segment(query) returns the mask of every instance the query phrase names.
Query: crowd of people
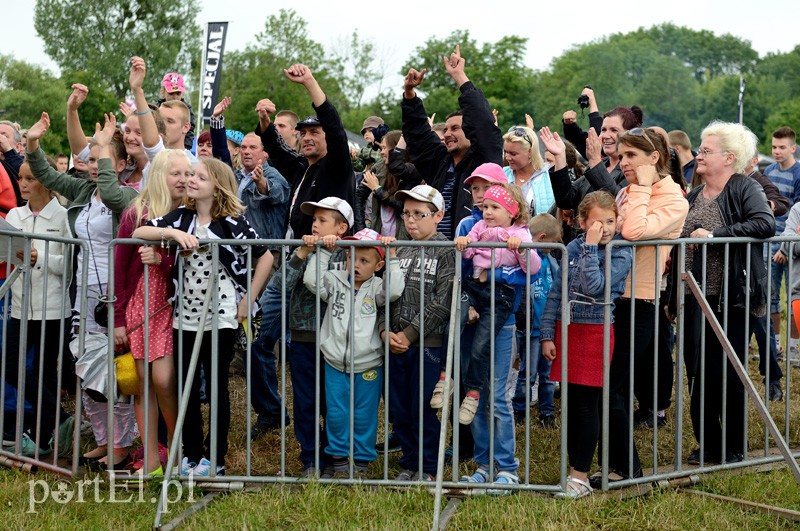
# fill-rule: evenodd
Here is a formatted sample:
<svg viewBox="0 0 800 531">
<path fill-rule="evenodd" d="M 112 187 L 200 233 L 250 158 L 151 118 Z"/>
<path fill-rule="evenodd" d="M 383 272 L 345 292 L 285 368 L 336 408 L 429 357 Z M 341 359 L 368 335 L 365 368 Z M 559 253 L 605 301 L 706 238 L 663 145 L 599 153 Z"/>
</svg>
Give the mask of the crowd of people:
<svg viewBox="0 0 800 531">
<path fill-rule="evenodd" d="M 556 430 L 555 386 L 560 381 L 567 395 L 569 476 L 561 496 L 575 498 L 590 494 L 602 477 L 591 469 L 600 438 L 604 359 L 609 359 L 609 481 L 643 476 L 630 425 L 659 428 L 667 422 L 674 384 L 675 319 L 682 268 L 697 278 L 741 361 L 748 355 L 748 329 L 755 333 L 770 400 L 781 400 L 780 281 L 798 247 L 787 243 L 762 252 L 761 244 L 695 245 L 682 255 L 669 239 L 727 237 L 766 238 L 797 233 L 800 222 L 800 163 L 794 162 L 795 134 L 788 126 L 776 130 L 772 140 L 775 163 L 759 174 L 757 137 L 740 123 L 711 122 L 695 152 L 686 133 L 645 125 L 640 107 L 615 107 L 601 116 L 592 88 L 582 91 L 589 104 L 589 130 L 580 130 L 574 110 L 563 113 L 563 136 L 546 126 L 536 132 L 532 119 L 503 133 L 483 92 L 468 79 L 458 46 L 442 63 L 459 91 L 459 106 L 442 124 L 432 123 L 418 92 L 427 70 L 410 69 L 402 87 L 402 130 L 391 130 L 379 116 L 366 117 L 361 131 L 367 147 L 352 151 L 339 114 L 307 66 L 298 63 L 283 70 L 287 79 L 306 88 L 315 114 L 300 120 L 297 111 L 279 110 L 280 93 L 258 101 L 250 126 L 228 130 L 223 113 L 235 102 L 226 96 L 215 107 L 208 127 L 193 143 L 194 119 L 181 75 L 166 73 L 156 105 L 145 98 L 146 63 L 132 57 L 129 83 L 134 105 L 122 104 L 123 125 L 109 112 L 90 138 L 84 135 L 78 112 L 90 89 L 76 83 L 67 103 L 67 133 L 72 156 L 47 157 L 38 144 L 51 126 L 47 112 L 23 134 L 12 122 L 0 122 L 0 205 L 8 223 L 28 233 L 79 238 L 89 245 L 75 247 L 36 239 L 16 260 L 30 270 L 13 284 L 5 354 L 6 393 L 26 381 L 20 399 L 32 406 L 19 435 L 6 411 L 4 441 L 33 458 L 60 451 L 75 423 L 58 398 L 59 335 L 69 344 L 96 447 L 74 457 L 90 469 L 131 469 L 136 479 L 163 475 L 163 447 L 182 444 L 181 475 L 224 474 L 232 413 L 228 383 L 238 328 L 258 311 L 261 317 L 247 378 L 257 419 L 250 436 L 256 438 L 292 422 L 305 477 L 365 476 L 379 451 L 400 450 L 398 481 L 431 481 L 437 472 L 441 409 L 454 389 L 446 348 L 457 340 L 461 387 L 453 394 L 461 430 L 459 455 L 474 458 L 475 470 L 461 479 L 501 494 L 519 482 L 515 425 L 526 422 L 532 402 L 538 402 L 540 428 Z M 699 446 L 688 458 L 695 464 L 741 461 L 745 452 L 744 389 L 696 300 L 688 296 L 680 335 L 691 392 L 691 421 Z M 132 400 L 120 400 L 91 376 L 109 343 L 134 357 L 140 387 Z M 286 344 L 293 396 L 291 412 L 278 392 L 275 347 Z M 116 245 L 112 273 L 108 250 L 113 239 L 130 237 L 159 242 L 151 246 Z M 380 400 L 387 403 L 392 432 L 377 444 Z M 175 440 L 179 392 L 190 393 L 180 441 Z M 202 402 L 212 401 L 215 431 L 204 429 Z M 26 371 L 20 361 L 49 337 Z M 188 374 L 195 341 L 200 345 L 196 374 Z M 459 257 L 461 298 L 452 298 Z M 132 452 L 138 430 L 146 459 Z M 797 361 L 797 339 L 790 339 L 786 354 Z M 109 401 L 114 409 L 113 442 L 107 424 Z M 208 245 L 209 240 L 242 240 L 242 245 Z M 287 253 L 278 240 L 302 240 Z M 86 331 L 85 349 L 79 352 L 78 327 Z M 561 263 L 567 264 L 568 286 L 562 286 Z M 800 272 L 787 282 L 800 292 Z M 551 244 L 565 244 L 564 262 Z M 72 285 L 72 303 L 59 295 Z M 412 242 L 449 242 L 453 245 L 416 245 Z M 113 305 L 113 329 L 108 323 L 108 305 Z M 614 326 L 605 326 L 609 305 Z"/>
</svg>

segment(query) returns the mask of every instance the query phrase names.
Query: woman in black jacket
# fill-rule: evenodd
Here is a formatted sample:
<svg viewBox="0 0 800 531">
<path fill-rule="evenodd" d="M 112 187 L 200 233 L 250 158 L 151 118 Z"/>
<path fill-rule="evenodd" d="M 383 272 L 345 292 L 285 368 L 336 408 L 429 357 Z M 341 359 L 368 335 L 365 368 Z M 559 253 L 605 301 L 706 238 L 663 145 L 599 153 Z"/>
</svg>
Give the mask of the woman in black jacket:
<svg viewBox="0 0 800 531">
<path fill-rule="evenodd" d="M 709 238 L 709 243 L 720 237 L 770 238 L 774 233 L 774 217 L 763 190 L 757 182 L 741 173 L 756 147 L 750 131 L 742 125 L 715 121 L 703 130 L 697 158 L 698 173 L 703 175 L 704 183 L 691 190 L 687 197 L 690 207 L 681 237 Z M 704 432 L 704 443 L 689 456 L 689 464 L 729 462 L 737 462 L 743 460 L 744 444 L 744 388 L 731 363 L 727 361 L 726 418 L 723 420 L 722 385 L 723 378 L 722 365 L 725 354 L 711 326 L 703 316 L 695 298 L 686 288 L 686 313 L 684 317 L 685 358 L 691 393 L 691 416 L 695 438 L 699 443 Z M 703 246 L 694 246 L 693 252 L 687 249 L 686 268 L 705 289 L 705 296 L 717 319 L 724 325 L 724 314 L 727 306 L 727 328 L 725 333 L 738 357 L 743 363 L 747 354 L 748 337 L 745 332 L 751 315 L 757 317 L 766 312 L 768 302 L 766 296 L 767 279 L 762 244 L 729 244 L 727 259 L 723 245 L 709 245 L 706 250 L 705 272 L 702 265 Z M 700 334 L 705 322 L 705 350 L 700 349 Z M 747 256 L 747 246 L 751 246 L 749 263 Z M 699 409 L 704 395 L 704 410 Z"/>
</svg>

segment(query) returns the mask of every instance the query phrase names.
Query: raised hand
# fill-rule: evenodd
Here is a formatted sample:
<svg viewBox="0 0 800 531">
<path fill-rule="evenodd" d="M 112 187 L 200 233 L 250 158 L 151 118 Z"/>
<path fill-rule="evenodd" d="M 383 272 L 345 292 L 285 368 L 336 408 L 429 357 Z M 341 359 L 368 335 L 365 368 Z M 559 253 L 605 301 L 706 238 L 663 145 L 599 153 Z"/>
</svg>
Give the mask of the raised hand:
<svg viewBox="0 0 800 531">
<path fill-rule="evenodd" d="M 68 110 L 76 111 L 86 99 L 88 95 L 89 91 L 85 85 L 76 83 L 71 86 L 72 92 L 68 99 L 67 106 Z"/>
<path fill-rule="evenodd" d="M 577 121 L 577 115 L 576 111 L 572 110 L 568 110 L 563 113 L 562 120 L 565 125 L 570 124 L 575 124 Z"/>
<path fill-rule="evenodd" d="M 533 118 L 528 114 L 526 112 L 525 116 L 526 126 L 527 127 L 533 130 L 535 129 L 534 122 Z"/>
<path fill-rule="evenodd" d="M 232 101 L 230 97 L 225 97 L 220 101 L 219 101 L 212 111 L 212 114 L 214 117 L 218 117 L 224 113 L 230 105 Z"/>
<path fill-rule="evenodd" d="M 37 141 L 47 132 L 50 126 L 50 120 L 49 116 L 46 112 L 42 112 L 40 120 L 30 127 L 27 134 L 28 141 L 32 140 Z"/>
<path fill-rule="evenodd" d="M 300 64 L 295 64 L 284 70 L 285 76 L 291 81 L 299 84 L 306 85 L 314 80 L 311 70 L 306 65 Z"/>
<path fill-rule="evenodd" d="M 129 77 L 129 82 L 131 89 L 135 91 L 142 89 L 146 73 L 146 63 L 141 57 L 135 56 L 131 59 L 131 69 Z"/>
<path fill-rule="evenodd" d="M 104 124 L 101 128 L 100 122 L 96 123 L 96 129 L 94 137 L 97 145 L 102 146 L 108 146 L 110 143 L 116 128 L 116 119 L 113 113 L 104 113 Z"/>
<path fill-rule="evenodd" d="M 126 118 L 133 114 L 134 112 L 134 108 L 127 104 L 127 102 L 123 101 L 119 103 L 119 107 L 121 114 Z"/>
<path fill-rule="evenodd" d="M 267 190 L 266 181 L 264 177 L 263 168 L 263 160 L 258 160 L 256 166 L 253 170 L 252 179 L 255 184 L 257 189 L 262 195 L 266 195 Z"/>
<path fill-rule="evenodd" d="M 540 133 L 540 138 L 545 148 L 549 152 L 557 159 L 561 156 L 565 156 L 566 146 L 564 142 L 557 133 L 550 130 L 549 127 L 546 126 L 541 128 Z"/>
<path fill-rule="evenodd" d="M 364 172 L 363 183 L 366 187 L 373 191 L 374 191 L 380 186 L 379 181 L 376 175 L 372 171 L 368 170 Z"/>
<path fill-rule="evenodd" d="M 601 162 L 602 154 L 602 146 L 597 133 L 594 128 L 590 127 L 586 139 L 586 157 L 589 163 L 590 168 L 595 166 Z"/>
<path fill-rule="evenodd" d="M 424 79 L 427 69 L 423 68 L 422 71 L 417 71 L 416 69 L 410 68 L 406 76 L 404 82 L 404 88 L 405 94 L 408 99 L 414 97 L 414 90 L 420 85 Z"/>
<path fill-rule="evenodd" d="M 262 129 L 264 129 L 270 125 L 270 115 L 276 112 L 276 107 L 274 103 L 270 100 L 265 98 L 260 100 L 257 104 L 255 110 L 258 114 L 260 123 Z"/>
<path fill-rule="evenodd" d="M 445 68 L 448 74 L 452 76 L 454 72 L 463 71 L 465 65 L 465 61 L 463 57 L 461 57 L 460 50 L 460 45 L 457 44 L 453 53 L 449 57 L 445 56 L 443 57 L 444 63 Z"/>
</svg>

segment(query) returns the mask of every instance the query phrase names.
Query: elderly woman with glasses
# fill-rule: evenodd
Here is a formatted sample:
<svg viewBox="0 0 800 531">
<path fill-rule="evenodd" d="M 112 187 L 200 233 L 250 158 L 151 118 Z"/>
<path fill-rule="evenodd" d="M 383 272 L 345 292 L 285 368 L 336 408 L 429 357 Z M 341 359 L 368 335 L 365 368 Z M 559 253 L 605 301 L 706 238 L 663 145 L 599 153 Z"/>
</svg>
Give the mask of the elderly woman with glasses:
<svg viewBox="0 0 800 531">
<path fill-rule="evenodd" d="M 515 184 L 522 190 L 523 196 L 532 216 L 548 212 L 555 203 L 552 187 L 547 172 L 547 166 L 544 162 L 540 153 L 538 141 L 535 133 L 531 128 L 519 126 L 513 126 L 503 138 L 503 145 L 504 157 L 507 164 L 503 169 L 510 183 Z"/>
<path fill-rule="evenodd" d="M 775 220 L 762 187 L 755 180 L 741 174 L 756 149 L 757 139 L 741 124 L 714 121 L 701 132 L 701 143 L 697 156 L 697 171 L 703 175 L 704 183 L 692 189 L 687 198 L 690 206 L 681 237 L 708 238 L 709 246 L 694 246 L 693 250 L 687 249 L 685 270 L 691 273 L 704 290 L 704 296 L 717 319 L 725 328 L 725 333 L 739 360 L 744 362 L 748 348 L 749 316 L 761 317 L 767 312 L 767 276 L 761 244 L 735 243 L 726 246 L 712 244 L 719 237 L 769 238 L 774 234 Z M 704 318 L 694 297 L 687 294 L 684 314 L 685 362 L 691 390 L 691 417 L 696 440 L 704 443 L 688 457 L 689 464 L 736 462 L 743 460 L 745 415 L 744 388 L 730 362 L 723 363 L 726 356 L 708 320 Z M 705 348 L 700 350 L 700 336 L 705 325 Z M 727 384 L 723 394 L 723 369 L 727 374 Z M 704 408 L 701 412 L 701 401 L 704 397 Z"/>
<path fill-rule="evenodd" d="M 609 392 L 609 481 L 641 476 L 641 465 L 629 429 L 630 412 L 628 408 L 631 387 L 639 401 L 640 410 L 653 415 L 666 409 L 671 399 L 672 363 L 670 349 L 663 344 L 664 338 L 654 324 L 661 281 L 671 246 L 638 245 L 635 249 L 634 270 L 627 280 L 625 290 L 614 309 L 614 351 L 611 358 Z M 625 240 L 637 241 L 675 239 L 680 235 L 689 208 L 681 187 L 671 174 L 669 152 L 663 137 L 651 129 L 633 128 L 619 136 L 615 148 L 620 170 L 629 184 L 618 192 L 616 199 L 619 211 L 618 225 Z M 660 394 L 655 405 L 652 400 L 654 367 L 657 363 Z M 599 487 L 601 478 L 598 472 L 589 480 Z M 630 379 L 631 362 L 635 370 L 632 387 Z"/>
</svg>

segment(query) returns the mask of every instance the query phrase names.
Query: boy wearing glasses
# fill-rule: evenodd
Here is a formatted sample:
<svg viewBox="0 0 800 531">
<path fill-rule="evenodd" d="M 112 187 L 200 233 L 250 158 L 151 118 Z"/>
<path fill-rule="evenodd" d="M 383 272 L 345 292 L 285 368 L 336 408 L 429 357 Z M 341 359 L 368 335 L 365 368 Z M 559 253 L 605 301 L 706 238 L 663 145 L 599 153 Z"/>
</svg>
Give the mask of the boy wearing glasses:
<svg viewBox="0 0 800 531">
<path fill-rule="evenodd" d="M 427 403 L 439 378 L 443 339 L 451 311 L 451 293 L 455 267 L 455 251 L 452 246 L 442 247 L 401 247 L 397 253 L 405 287 L 400 298 L 391 308 L 390 330 L 381 330 L 381 340 L 388 341 L 391 354 L 389 361 L 389 404 L 395 434 L 402 448 L 402 455 L 399 461 L 402 469 L 395 479 L 402 481 L 432 481 L 437 468 L 437 454 L 440 423 L 435 410 Z M 429 185 L 419 185 L 408 191 L 400 191 L 395 194 L 395 199 L 403 202 L 402 218 L 408 233 L 414 241 L 449 241 L 436 228 L 445 215 L 445 204 L 441 193 Z M 420 407 L 422 411 L 422 441 L 419 432 Z M 418 470 L 419 452 L 422 452 L 422 470 Z M 420 406 L 420 387 L 422 384 L 424 401 Z M 423 369 L 420 375 L 420 355 L 423 360 Z"/>
</svg>

